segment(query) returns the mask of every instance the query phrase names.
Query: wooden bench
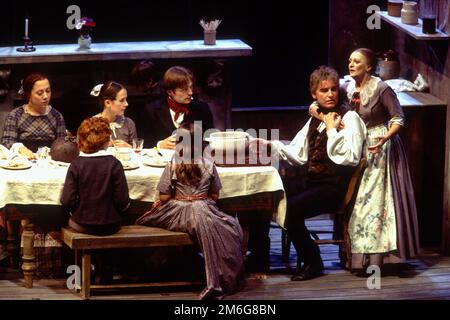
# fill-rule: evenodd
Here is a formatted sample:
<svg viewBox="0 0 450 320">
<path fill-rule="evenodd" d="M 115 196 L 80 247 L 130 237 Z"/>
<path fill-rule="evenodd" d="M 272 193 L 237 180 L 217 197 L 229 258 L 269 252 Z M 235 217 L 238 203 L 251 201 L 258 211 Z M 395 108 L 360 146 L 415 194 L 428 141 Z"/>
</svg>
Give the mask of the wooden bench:
<svg viewBox="0 0 450 320">
<path fill-rule="evenodd" d="M 79 233 L 69 228 L 62 228 L 61 235 L 64 242 L 67 246 L 75 251 L 75 261 L 77 261 L 78 254 L 78 250 L 82 250 L 81 281 L 81 297 L 84 299 L 89 299 L 91 290 L 94 289 L 119 288 L 145 287 L 177 286 L 198 284 L 198 282 L 159 282 L 132 284 L 91 285 L 91 254 L 92 250 L 105 249 L 132 248 L 154 247 L 169 246 L 179 246 L 192 245 L 192 241 L 187 233 L 179 232 L 175 232 L 159 228 L 134 225 L 124 226 L 115 234 L 108 236 L 97 236 Z"/>
</svg>

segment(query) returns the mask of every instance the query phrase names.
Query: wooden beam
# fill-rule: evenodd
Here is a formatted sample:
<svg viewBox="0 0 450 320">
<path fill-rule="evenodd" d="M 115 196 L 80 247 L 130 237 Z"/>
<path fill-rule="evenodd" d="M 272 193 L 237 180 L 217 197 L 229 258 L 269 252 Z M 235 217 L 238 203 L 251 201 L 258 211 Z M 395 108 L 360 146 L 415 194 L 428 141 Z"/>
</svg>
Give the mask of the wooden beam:
<svg viewBox="0 0 450 320">
<path fill-rule="evenodd" d="M 450 139 L 450 101 L 447 106 L 446 123 L 446 133 L 445 156 L 444 183 L 443 208 L 442 234 L 442 250 L 444 255 L 450 255 L 450 200 L 449 202 L 450 196 Z"/>
</svg>

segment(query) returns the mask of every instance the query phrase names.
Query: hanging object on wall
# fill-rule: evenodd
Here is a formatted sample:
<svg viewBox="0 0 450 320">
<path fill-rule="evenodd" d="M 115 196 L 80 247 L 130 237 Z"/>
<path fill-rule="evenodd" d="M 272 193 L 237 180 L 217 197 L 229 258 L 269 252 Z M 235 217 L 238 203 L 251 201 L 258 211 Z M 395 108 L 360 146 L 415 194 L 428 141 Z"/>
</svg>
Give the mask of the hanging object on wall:
<svg viewBox="0 0 450 320">
<path fill-rule="evenodd" d="M 10 69 L 6 69 L 4 70 L 0 70 L 0 102 L 3 102 L 5 99 L 8 93 L 9 89 L 9 79 L 11 72 L 11 70 Z"/>
</svg>

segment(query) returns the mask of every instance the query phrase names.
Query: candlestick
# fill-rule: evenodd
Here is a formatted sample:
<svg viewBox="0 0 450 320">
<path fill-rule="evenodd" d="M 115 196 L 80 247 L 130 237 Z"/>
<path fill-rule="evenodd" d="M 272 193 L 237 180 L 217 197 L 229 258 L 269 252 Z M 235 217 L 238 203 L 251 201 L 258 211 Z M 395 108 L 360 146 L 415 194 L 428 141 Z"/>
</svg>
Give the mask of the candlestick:
<svg viewBox="0 0 450 320">
<path fill-rule="evenodd" d="M 24 38 L 24 47 L 19 48 L 15 49 L 19 52 L 32 52 L 36 50 L 33 45 L 33 43 L 29 37 L 28 35 L 29 27 L 29 20 L 27 17 L 25 20 L 25 34 L 23 40 Z"/>
<path fill-rule="evenodd" d="M 33 45 L 33 42 L 31 40 L 28 36 L 25 36 L 24 39 L 24 47 L 17 48 L 16 51 L 21 52 L 32 52 L 36 50 Z"/>
<path fill-rule="evenodd" d="M 28 28 L 29 24 L 28 26 L 29 20 L 27 19 L 25 19 L 25 37 L 28 37 Z"/>
</svg>

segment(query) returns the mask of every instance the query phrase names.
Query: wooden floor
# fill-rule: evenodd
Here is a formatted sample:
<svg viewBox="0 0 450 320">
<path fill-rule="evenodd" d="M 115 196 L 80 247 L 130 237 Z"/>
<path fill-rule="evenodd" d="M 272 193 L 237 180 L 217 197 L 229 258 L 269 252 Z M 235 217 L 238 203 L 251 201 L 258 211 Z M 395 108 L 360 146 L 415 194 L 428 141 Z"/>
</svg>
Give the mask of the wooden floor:
<svg viewBox="0 0 450 320">
<path fill-rule="evenodd" d="M 367 284 L 368 279 L 355 276 L 338 266 L 337 247 L 332 245 L 321 245 L 321 252 L 326 268 L 323 276 L 304 282 L 296 282 L 290 281 L 290 272 L 281 260 L 280 229 L 273 226 L 270 231 L 271 243 L 271 272 L 267 274 L 247 274 L 245 287 L 237 294 L 227 297 L 227 300 L 286 300 L 307 299 L 332 300 L 351 299 L 379 299 L 386 300 L 409 299 L 450 299 L 450 257 L 443 257 L 429 250 L 424 252 L 418 259 L 410 260 L 401 273 L 383 276 L 380 281 L 381 289 L 368 289 Z M 66 288 L 66 279 L 43 279 L 35 281 L 34 288 L 26 290 L 23 286 L 23 281 L 18 271 L 0 267 L 0 299 L 29 300 L 80 300 L 79 294 L 73 293 Z M 100 300 L 196 300 L 203 287 L 185 287 L 174 289 L 143 290 L 98 292 L 90 299 Z M 326 219 L 309 220 L 309 225 L 315 228 L 331 229 L 331 221 Z M 295 250 L 291 249 L 291 266 L 295 268 Z"/>
</svg>

